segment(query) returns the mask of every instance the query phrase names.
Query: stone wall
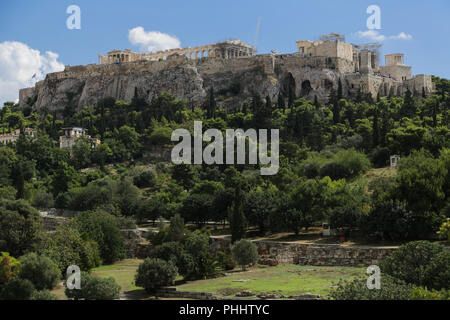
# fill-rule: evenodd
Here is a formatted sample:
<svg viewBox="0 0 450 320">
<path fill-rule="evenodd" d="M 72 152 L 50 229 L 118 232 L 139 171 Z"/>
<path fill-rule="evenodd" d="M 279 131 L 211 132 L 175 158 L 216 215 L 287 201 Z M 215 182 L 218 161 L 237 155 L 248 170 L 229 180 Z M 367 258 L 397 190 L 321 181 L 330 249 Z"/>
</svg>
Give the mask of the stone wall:
<svg viewBox="0 0 450 320">
<path fill-rule="evenodd" d="M 322 245 L 302 243 L 272 242 L 274 241 L 253 241 L 257 246 L 260 257 L 259 263 L 267 265 L 290 264 L 325 266 L 347 266 L 370 265 L 379 263 L 382 259 L 393 252 L 396 248 L 387 248 L 359 246 L 346 247 L 338 245 Z M 229 251 L 230 241 L 222 238 L 212 238 L 211 250 L 214 252 L 221 251 Z"/>
</svg>

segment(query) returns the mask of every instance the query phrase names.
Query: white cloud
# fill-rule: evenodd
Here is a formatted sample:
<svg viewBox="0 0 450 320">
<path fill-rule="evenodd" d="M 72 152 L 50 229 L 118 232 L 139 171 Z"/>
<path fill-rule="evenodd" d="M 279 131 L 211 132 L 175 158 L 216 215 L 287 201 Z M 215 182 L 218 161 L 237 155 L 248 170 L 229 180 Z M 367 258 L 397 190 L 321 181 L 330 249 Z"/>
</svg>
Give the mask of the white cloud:
<svg viewBox="0 0 450 320">
<path fill-rule="evenodd" d="M 388 39 L 393 40 L 410 40 L 414 37 L 413 36 L 404 32 L 401 32 L 397 35 L 390 36 L 388 37 L 382 34 L 375 30 L 369 30 L 365 31 L 358 31 L 356 34 L 357 37 L 367 39 L 370 41 L 376 42 L 380 42 Z"/>
<path fill-rule="evenodd" d="M 145 31 L 144 28 L 139 26 L 130 30 L 129 31 L 128 39 L 131 44 L 140 46 L 140 50 L 143 51 L 153 52 L 158 51 L 176 48 L 179 48 L 181 43 L 179 39 L 173 36 L 157 31 Z"/>
<path fill-rule="evenodd" d="M 36 82 L 44 79 L 47 73 L 55 72 L 64 70 L 64 64 L 58 61 L 58 54 L 50 51 L 45 52 L 45 54 L 41 54 L 39 50 L 32 49 L 25 44 L 20 42 L 14 42 L 6 41 L 0 43 L 0 107 L 7 101 L 17 101 L 19 93 L 19 89 L 27 87 L 32 87 Z"/>
<path fill-rule="evenodd" d="M 360 38 L 365 38 L 370 40 L 371 41 L 376 41 L 374 42 L 383 41 L 387 38 L 386 37 L 375 30 L 368 30 L 366 31 L 359 31 L 355 34 Z"/>
<path fill-rule="evenodd" d="M 413 36 L 409 34 L 407 34 L 404 32 L 400 32 L 399 34 L 395 36 L 391 36 L 390 39 L 405 40 L 412 40 Z"/>
</svg>

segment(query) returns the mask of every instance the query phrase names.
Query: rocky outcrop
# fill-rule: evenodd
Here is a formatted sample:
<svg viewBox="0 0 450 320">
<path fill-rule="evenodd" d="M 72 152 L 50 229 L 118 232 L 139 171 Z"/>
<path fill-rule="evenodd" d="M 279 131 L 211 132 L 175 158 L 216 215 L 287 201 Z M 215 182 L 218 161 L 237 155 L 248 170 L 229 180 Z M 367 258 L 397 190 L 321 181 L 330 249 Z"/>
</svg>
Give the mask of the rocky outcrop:
<svg viewBox="0 0 450 320">
<path fill-rule="evenodd" d="M 36 84 L 35 88 L 20 90 L 20 101 L 22 108 L 30 104 L 37 112 L 45 108 L 50 111 L 63 109 L 68 105 L 78 110 L 84 106 L 95 105 L 101 98 L 110 97 L 130 103 L 135 94 L 149 102 L 161 92 L 168 92 L 180 99 L 187 99 L 189 106 L 201 106 L 206 102 L 208 90 L 213 87 L 217 96 L 216 100 L 219 107 L 232 108 L 239 107 L 248 102 L 253 94 L 257 93 L 262 97 L 270 96 L 272 100 L 276 100 L 280 91 L 286 98 L 291 88 L 298 97 L 314 98 L 315 94 L 320 100 L 326 100 L 332 88 L 337 89 L 339 79 L 342 80 L 344 96 L 355 95 L 359 89 L 376 94 L 381 87 L 384 91 L 402 84 L 393 80 L 380 77 L 375 80 L 354 72 L 354 67 L 351 61 L 339 58 L 321 57 L 307 57 L 291 54 L 289 55 L 264 55 L 231 59 L 209 58 L 190 60 L 183 56 L 172 56 L 164 61 L 140 61 L 117 64 L 66 67 L 63 72 L 48 74 L 45 80 Z"/>
</svg>

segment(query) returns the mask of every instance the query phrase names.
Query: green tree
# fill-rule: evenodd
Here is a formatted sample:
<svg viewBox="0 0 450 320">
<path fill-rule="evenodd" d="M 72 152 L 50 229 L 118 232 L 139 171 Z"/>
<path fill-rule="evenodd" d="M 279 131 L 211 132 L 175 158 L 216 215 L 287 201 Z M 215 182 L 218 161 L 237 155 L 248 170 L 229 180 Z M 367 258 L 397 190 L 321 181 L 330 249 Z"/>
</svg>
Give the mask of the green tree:
<svg viewBox="0 0 450 320">
<path fill-rule="evenodd" d="M 234 258 L 236 261 L 242 268 L 245 272 L 246 266 L 247 266 L 256 262 L 259 258 L 258 251 L 256 245 L 252 242 L 248 240 L 243 239 L 234 243 L 231 250 Z"/>
<path fill-rule="evenodd" d="M 39 255 L 33 252 L 31 252 L 19 258 L 21 263 L 20 278 L 29 280 L 33 283 L 34 287 L 38 290 L 42 290 L 46 289 L 50 290 L 54 288 L 58 282 L 60 278 L 61 274 L 58 267 L 56 263 L 46 256 Z"/>
<path fill-rule="evenodd" d="M 172 261 L 165 261 L 160 259 L 156 259 L 146 258 L 143 263 L 139 265 L 135 278 L 135 283 L 136 285 L 144 288 L 148 293 L 152 293 L 161 287 L 165 286 L 172 285 L 174 281 L 177 274 L 177 269 Z"/>
<path fill-rule="evenodd" d="M 19 256 L 23 254 L 28 250 L 32 249 L 34 245 L 38 244 L 42 225 L 42 220 L 37 210 L 30 206 L 29 203 L 23 200 L 0 200 L 0 251 L 8 251 L 13 256 Z"/>
<path fill-rule="evenodd" d="M 75 219 L 76 226 L 80 233 L 85 235 L 90 239 L 98 243 L 101 257 L 105 263 L 112 263 L 125 257 L 125 245 L 124 240 L 116 221 L 115 217 L 104 211 L 99 210 L 97 211 L 88 211 L 84 212 Z"/>
<path fill-rule="evenodd" d="M 78 300 L 82 299 L 87 300 L 114 300 L 119 299 L 120 295 L 120 291 L 121 287 L 118 285 L 113 277 L 103 278 L 98 277 L 90 274 L 86 272 L 81 272 L 81 290 L 71 290 L 66 287 L 65 293 L 68 298 Z"/>
<path fill-rule="evenodd" d="M 10 256 L 8 252 L 1 252 L 0 261 L 0 287 L 7 282 L 18 275 L 20 271 L 20 261 Z"/>
</svg>

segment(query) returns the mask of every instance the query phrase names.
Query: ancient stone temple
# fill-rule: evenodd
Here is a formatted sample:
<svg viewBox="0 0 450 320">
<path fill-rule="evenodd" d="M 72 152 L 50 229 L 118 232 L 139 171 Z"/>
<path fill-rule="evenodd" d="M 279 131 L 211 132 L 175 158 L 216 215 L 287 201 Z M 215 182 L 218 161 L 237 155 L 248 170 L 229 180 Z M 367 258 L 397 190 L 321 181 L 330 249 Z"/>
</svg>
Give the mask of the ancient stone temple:
<svg viewBox="0 0 450 320">
<path fill-rule="evenodd" d="M 200 59 L 206 57 L 217 57 L 227 59 L 254 56 L 255 54 L 255 48 L 239 40 L 229 40 L 214 44 L 200 46 L 192 48 L 189 47 L 172 49 L 150 53 L 138 53 L 134 52 L 129 49 L 123 50 L 114 50 L 105 55 L 99 54 L 99 64 L 107 64 L 127 62 L 140 61 L 144 60 L 149 61 L 153 61 L 166 60 L 171 55 L 180 55 L 185 56 L 189 59 Z"/>
</svg>

